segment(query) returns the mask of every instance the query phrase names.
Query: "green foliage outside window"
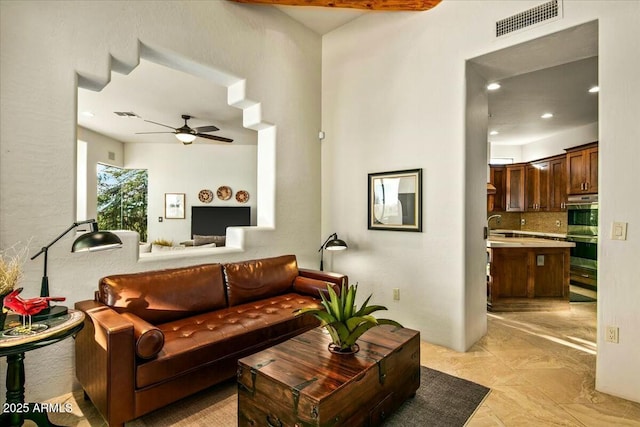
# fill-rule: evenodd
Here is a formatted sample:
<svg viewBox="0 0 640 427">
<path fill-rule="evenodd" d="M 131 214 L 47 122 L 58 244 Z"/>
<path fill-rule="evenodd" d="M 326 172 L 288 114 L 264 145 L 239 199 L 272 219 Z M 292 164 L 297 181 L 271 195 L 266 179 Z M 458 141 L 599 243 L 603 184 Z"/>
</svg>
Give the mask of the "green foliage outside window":
<svg viewBox="0 0 640 427">
<path fill-rule="evenodd" d="M 97 200 L 97 219 L 100 230 L 127 230 L 139 232 L 141 242 L 147 240 L 147 204 L 148 174 L 146 170 L 132 169 L 125 169 L 99 164 L 97 170 L 98 191 Z"/>
</svg>

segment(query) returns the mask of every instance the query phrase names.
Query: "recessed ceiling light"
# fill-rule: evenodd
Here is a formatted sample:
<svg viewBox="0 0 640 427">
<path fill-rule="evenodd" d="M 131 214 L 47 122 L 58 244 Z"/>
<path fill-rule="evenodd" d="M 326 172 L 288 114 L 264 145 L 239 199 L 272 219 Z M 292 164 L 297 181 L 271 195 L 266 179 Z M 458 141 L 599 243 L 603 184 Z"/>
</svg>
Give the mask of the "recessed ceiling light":
<svg viewBox="0 0 640 427">
<path fill-rule="evenodd" d="M 95 116 L 91 111 L 85 111 L 81 113 L 83 116 L 91 118 Z"/>
<path fill-rule="evenodd" d="M 499 132 L 494 130 L 489 133 L 491 135 L 495 135 L 499 134 Z"/>
<path fill-rule="evenodd" d="M 502 86 L 498 83 L 494 82 L 495 83 L 490 83 L 486 88 L 491 91 L 499 89 Z"/>
<path fill-rule="evenodd" d="M 593 86 L 595 87 L 591 87 L 588 91 L 590 93 L 598 93 L 599 91 L 599 86 Z"/>
<path fill-rule="evenodd" d="M 545 113 L 541 115 L 541 118 L 545 119 L 552 118 L 553 116 L 553 114 L 551 113 Z"/>
</svg>

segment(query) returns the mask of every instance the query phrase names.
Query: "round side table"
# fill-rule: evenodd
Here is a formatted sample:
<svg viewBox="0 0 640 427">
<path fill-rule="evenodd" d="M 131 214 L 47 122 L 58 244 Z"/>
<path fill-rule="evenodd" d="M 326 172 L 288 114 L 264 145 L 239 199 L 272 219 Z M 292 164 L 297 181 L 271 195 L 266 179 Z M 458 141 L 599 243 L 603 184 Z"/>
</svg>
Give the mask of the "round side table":
<svg viewBox="0 0 640 427">
<path fill-rule="evenodd" d="M 28 335 L 10 335 L 11 329 L 0 332 L 0 356 L 7 356 L 6 399 L 0 419 L 0 426 L 22 426 L 25 419 L 32 420 L 40 427 L 56 427 L 48 419 L 47 412 L 41 409 L 41 405 L 24 402 L 25 386 L 25 377 L 24 360 L 26 352 L 53 344 L 69 337 L 74 336 L 83 328 L 84 312 L 73 310 L 69 310 L 68 314 L 58 317 L 39 321 L 36 323 L 46 325 L 47 329 Z M 8 316 L 5 324 L 15 323 L 20 316 Z"/>
</svg>

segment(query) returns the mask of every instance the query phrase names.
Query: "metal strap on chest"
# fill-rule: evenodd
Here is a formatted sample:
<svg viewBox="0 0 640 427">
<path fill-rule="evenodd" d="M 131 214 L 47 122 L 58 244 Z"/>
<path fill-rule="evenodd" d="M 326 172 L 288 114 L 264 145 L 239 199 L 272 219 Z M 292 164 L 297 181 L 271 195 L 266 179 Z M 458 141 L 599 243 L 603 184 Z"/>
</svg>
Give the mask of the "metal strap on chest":
<svg viewBox="0 0 640 427">
<path fill-rule="evenodd" d="M 292 390 L 293 402 L 294 406 L 293 408 L 294 414 L 298 414 L 298 408 L 300 393 L 301 390 L 318 380 L 318 378 L 314 377 L 309 380 L 299 384 L 293 387 Z"/>
<path fill-rule="evenodd" d="M 251 389 L 249 389 L 244 385 L 242 381 L 240 381 L 242 374 L 242 367 L 239 367 L 237 371 L 238 387 L 243 389 L 250 393 L 251 396 L 254 396 L 256 388 L 255 385 L 258 370 L 276 361 L 275 359 L 270 359 L 262 363 L 256 365 L 250 369 L 251 379 Z"/>
</svg>

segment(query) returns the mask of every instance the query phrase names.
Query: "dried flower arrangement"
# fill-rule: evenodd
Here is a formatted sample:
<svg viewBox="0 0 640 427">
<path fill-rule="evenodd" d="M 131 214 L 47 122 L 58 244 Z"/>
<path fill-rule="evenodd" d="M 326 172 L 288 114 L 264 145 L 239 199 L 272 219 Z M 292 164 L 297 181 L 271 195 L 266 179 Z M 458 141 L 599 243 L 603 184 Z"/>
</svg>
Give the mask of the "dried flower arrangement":
<svg viewBox="0 0 640 427">
<path fill-rule="evenodd" d="M 4 250 L 0 251 L 0 296 L 3 296 L 12 291 L 22 276 L 23 272 L 22 268 L 27 258 L 28 250 L 28 244 L 21 248 L 18 248 L 18 243 Z"/>
</svg>

